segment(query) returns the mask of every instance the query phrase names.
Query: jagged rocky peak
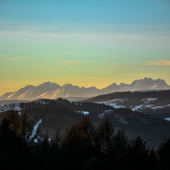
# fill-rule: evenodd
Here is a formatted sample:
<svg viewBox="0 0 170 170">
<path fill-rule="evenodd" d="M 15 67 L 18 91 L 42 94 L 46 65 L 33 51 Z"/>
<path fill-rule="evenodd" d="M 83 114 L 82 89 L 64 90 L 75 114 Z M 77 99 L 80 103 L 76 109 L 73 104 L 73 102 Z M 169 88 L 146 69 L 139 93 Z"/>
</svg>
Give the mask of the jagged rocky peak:
<svg viewBox="0 0 170 170">
<path fill-rule="evenodd" d="M 49 81 L 44 83 L 43 83 L 38 86 L 38 87 L 43 86 L 61 86 L 55 83 L 52 83 Z"/>
<path fill-rule="evenodd" d="M 159 83 L 157 82 L 165 84 L 167 83 L 162 79 L 159 78 L 154 80 L 151 78 L 149 78 L 145 77 L 144 79 L 136 80 L 134 80 L 131 84 L 131 85 L 135 85 L 145 83 Z"/>
<path fill-rule="evenodd" d="M 45 82 L 39 85 L 40 86 L 47 86 L 53 84 L 49 81 L 47 82 Z"/>
<path fill-rule="evenodd" d="M 145 81 L 154 81 L 152 80 L 154 79 L 150 78 L 145 77 L 144 80 Z"/>
<path fill-rule="evenodd" d="M 166 84 L 166 82 L 162 79 L 159 78 L 154 80 L 151 78 L 149 78 L 145 77 L 144 79 L 136 80 L 132 82 L 131 87 L 131 88 L 135 88 L 133 89 L 137 88 L 135 89 L 138 90 L 138 88 L 142 90 L 149 89 L 147 90 L 151 89 L 150 90 L 154 89 L 161 90 L 165 90 L 170 89 L 170 86 Z"/>
<path fill-rule="evenodd" d="M 111 88 L 116 88 L 118 85 L 115 83 L 112 84 L 100 90 L 110 89 Z"/>
<path fill-rule="evenodd" d="M 64 84 L 61 88 L 63 90 L 67 91 L 68 89 L 68 91 L 72 90 L 76 90 L 81 89 L 79 87 L 68 83 Z"/>
<path fill-rule="evenodd" d="M 57 83 L 52 83 L 49 81 L 47 82 L 46 82 L 42 84 L 41 84 L 35 88 L 36 89 L 32 92 L 32 96 L 36 97 L 37 95 L 37 97 L 40 96 L 41 96 L 46 93 L 50 91 L 54 91 L 58 89 L 59 87 L 60 89 L 60 85 L 56 84 Z"/>
<path fill-rule="evenodd" d="M 115 82 L 111 85 L 113 85 L 117 86 L 117 84 Z"/>
<path fill-rule="evenodd" d="M 153 85 L 154 84 L 154 80 L 150 78 L 145 77 L 141 83 L 141 85 Z"/>
<path fill-rule="evenodd" d="M 109 87 L 117 87 L 117 85 L 114 81 L 114 83 L 108 86 Z M 106 86 L 106 88 L 107 88 L 107 87 Z"/>
<path fill-rule="evenodd" d="M 62 88 L 66 88 L 77 87 L 72 85 L 72 84 L 67 83 L 63 85 Z"/>
<path fill-rule="evenodd" d="M 122 83 L 121 82 L 119 86 L 122 87 L 127 85 L 129 84 Z"/>
<path fill-rule="evenodd" d="M 150 83 L 148 84 L 153 83 L 154 83 L 154 80 L 150 78 L 145 77 L 144 79 L 136 80 L 135 80 L 130 84 L 132 85 L 136 85 L 147 84 Z"/>
<path fill-rule="evenodd" d="M 160 83 L 164 85 L 168 85 L 167 84 L 165 81 L 165 80 L 159 78 L 156 80 L 154 80 L 158 83 Z"/>
<path fill-rule="evenodd" d="M 96 89 L 96 87 L 94 86 L 92 86 L 87 89 Z"/>
</svg>

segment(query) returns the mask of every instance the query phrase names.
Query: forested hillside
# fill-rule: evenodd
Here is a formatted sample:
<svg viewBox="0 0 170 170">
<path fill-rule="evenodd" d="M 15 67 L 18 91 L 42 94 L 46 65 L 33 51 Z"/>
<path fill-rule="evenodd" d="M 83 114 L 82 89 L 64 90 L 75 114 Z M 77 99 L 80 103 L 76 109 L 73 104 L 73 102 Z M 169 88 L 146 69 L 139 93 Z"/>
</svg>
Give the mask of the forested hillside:
<svg viewBox="0 0 170 170">
<path fill-rule="evenodd" d="M 163 91 L 157 91 L 131 92 L 117 92 L 103 95 L 97 96 L 96 97 L 85 100 L 83 101 L 89 102 L 93 102 L 98 103 L 105 104 L 119 108 L 129 108 L 133 110 L 137 110 L 155 117 L 167 118 L 170 117 L 170 97 L 169 99 L 170 94 L 170 90 L 167 90 Z"/>
<path fill-rule="evenodd" d="M 0 160 L 2 169 L 11 169 L 16 168 L 28 170 L 33 169 L 41 170 L 50 169 L 59 169 L 63 170 L 67 169 L 84 170 L 94 170 L 111 169 L 130 170 L 143 169 L 154 170 L 161 169 L 168 170 L 170 165 L 169 158 L 170 160 L 170 138 L 166 139 L 164 142 L 160 143 L 159 148 L 154 150 L 146 147 L 146 142 L 139 136 L 132 140 L 129 139 L 122 127 L 114 134 L 115 128 L 107 116 L 104 117 L 100 124 L 96 127 L 89 118 L 88 116 L 83 116 L 79 122 L 71 124 L 62 134 L 60 130 L 56 130 L 53 137 L 50 140 L 47 133 L 42 133 L 38 130 L 35 136 L 31 137 L 29 130 L 30 118 L 29 120 L 24 113 L 20 118 L 15 110 L 6 113 L 0 124 Z"/>
<path fill-rule="evenodd" d="M 21 116 L 25 114 L 31 123 L 32 129 L 41 118 L 42 121 L 39 126 L 39 130 L 44 134 L 45 131 L 48 134 L 50 139 L 54 135 L 56 130 L 59 129 L 63 132 L 70 126 L 74 123 L 76 123 L 82 119 L 85 113 L 93 123 L 96 128 L 102 121 L 105 115 L 107 115 L 115 128 L 115 134 L 118 129 L 122 127 L 125 129 L 128 136 L 133 139 L 139 135 L 147 142 L 147 146 L 153 148 L 157 148 L 162 140 L 166 137 L 170 136 L 170 122 L 167 121 L 161 118 L 153 117 L 147 114 L 142 113 L 141 111 L 135 110 L 134 111 L 128 108 L 114 108 L 111 106 L 103 104 L 92 103 L 88 102 L 70 102 L 66 100 L 60 98 L 57 100 L 42 100 L 25 103 L 20 103 L 21 109 Z M 1 118 L 10 111 L 0 113 Z"/>
</svg>

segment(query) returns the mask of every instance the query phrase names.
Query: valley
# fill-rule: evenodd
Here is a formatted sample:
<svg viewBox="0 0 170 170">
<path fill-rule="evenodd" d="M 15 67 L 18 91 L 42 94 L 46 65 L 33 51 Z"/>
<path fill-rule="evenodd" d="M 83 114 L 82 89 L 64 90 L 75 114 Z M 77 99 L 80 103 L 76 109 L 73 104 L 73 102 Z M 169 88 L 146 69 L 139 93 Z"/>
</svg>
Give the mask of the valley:
<svg viewBox="0 0 170 170">
<path fill-rule="evenodd" d="M 42 121 L 39 126 L 41 133 L 47 132 L 50 138 L 54 135 L 55 131 L 59 129 L 63 132 L 75 122 L 80 121 L 85 115 L 89 117 L 96 127 L 101 123 L 105 116 L 108 116 L 115 128 L 115 132 L 122 127 L 124 128 L 130 139 L 134 139 L 139 134 L 147 143 L 150 148 L 157 148 L 165 136 L 170 136 L 170 120 L 169 122 L 170 114 L 170 90 L 167 90 L 169 86 L 161 79 L 153 80 L 149 78 L 147 78 L 140 80 L 135 80 L 129 87 L 135 86 L 140 91 L 124 91 L 121 83 L 122 91 L 120 92 L 111 92 L 115 89 L 110 87 L 119 87 L 114 84 L 106 88 L 99 90 L 94 87 L 88 88 L 74 86 L 67 84 L 62 87 L 54 83 L 48 82 L 36 87 L 31 86 L 27 86 L 12 94 L 10 93 L 5 93 L 8 95 L 2 95 L 0 103 L 0 119 L 2 120 L 3 116 L 12 110 L 16 111 L 20 115 L 26 114 L 31 122 L 32 129 L 41 119 Z M 159 84 L 159 89 L 152 89 L 151 87 L 155 82 Z M 164 86 L 160 86 L 160 84 L 164 84 Z"/>
</svg>

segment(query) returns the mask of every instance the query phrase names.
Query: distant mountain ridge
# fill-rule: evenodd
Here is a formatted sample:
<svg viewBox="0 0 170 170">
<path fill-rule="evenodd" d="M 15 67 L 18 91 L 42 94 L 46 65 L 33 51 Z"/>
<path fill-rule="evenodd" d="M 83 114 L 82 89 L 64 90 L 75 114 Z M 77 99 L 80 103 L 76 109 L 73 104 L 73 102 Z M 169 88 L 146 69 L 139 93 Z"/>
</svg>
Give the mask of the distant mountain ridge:
<svg viewBox="0 0 170 170">
<path fill-rule="evenodd" d="M 153 90 L 169 90 L 170 86 L 162 79 L 158 79 L 154 80 L 150 78 L 143 78 L 145 79 L 135 80 L 130 84 L 126 84 L 122 83 L 118 85 L 114 83 L 102 89 L 97 89 L 95 86 L 87 88 L 84 87 L 74 86 L 68 83 L 62 86 L 59 85 L 55 83 L 47 82 L 43 83 L 38 86 L 28 85 L 22 88 L 15 92 L 8 92 L 0 96 L 0 100 L 33 100 L 41 98 L 54 99 L 56 99 L 60 97 L 64 98 L 71 97 L 93 97 L 98 95 L 110 93 L 114 92 L 129 91 Z"/>
</svg>

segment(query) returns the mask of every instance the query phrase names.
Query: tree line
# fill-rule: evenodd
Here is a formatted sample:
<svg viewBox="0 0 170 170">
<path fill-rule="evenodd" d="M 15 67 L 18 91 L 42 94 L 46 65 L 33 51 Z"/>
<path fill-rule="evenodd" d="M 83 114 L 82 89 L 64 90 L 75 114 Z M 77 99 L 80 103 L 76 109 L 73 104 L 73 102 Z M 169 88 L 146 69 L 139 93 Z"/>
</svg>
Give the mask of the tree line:
<svg viewBox="0 0 170 170">
<path fill-rule="evenodd" d="M 95 127 L 89 117 L 85 116 L 78 122 L 73 124 L 63 133 L 58 129 L 52 139 L 49 140 L 48 134 L 38 129 L 37 134 L 31 139 L 29 138 L 33 129 L 32 122 L 24 113 L 20 117 L 16 111 L 9 111 L 3 118 L 0 124 L 0 165 L 1 169 L 6 169 L 17 168 L 28 169 L 32 168 L 37 169 L 63 169 L 72 168 L 80 170 L 89 169 L 97 170 L 104 169 L 125 169 L 129 170 L 144 169 L 169 169 L 170 165 L 170 138 L 161 143 L 157 150 L 150 149 L 146 147 L 146 143 L 138 135 L 134 140 L 129 140 L 123 128 L 120 128 L 115 134 L 113 125 L 106 115 L 99 126 Z"/>
<path fill-rule="evenodd" d="M 49 139 L 48 134 L 40 129 L 39 128 L 34 138 L 29 139 L 33 128 L 32 122 L 24 113 L 20 117 L 16 111 L 9 111 L 3 118 L 0 124 L 0 165 L 1 169 L 21 168 L 24 169 L 54 169 L 73 169 L 79 170 L 90 169 L 94 170 L 107 169 L 125 170 L 148 169 L 150 170 L 155 169 L 169 169 L 170 165 L 170 138 L 161 143 L 158 149 L 154 150 L 146 147 L 146 143 L 139 135 L 134 139 L 128 139 L 124 129 L 121 128 L 114 134 L 114 126 L 106 115 L 102 122 L 96 128 L 88 116 L 84 116 L 79 122 L 73 124 L 62 133 L 58 129 L 52 139 Z"/>
</svg>

